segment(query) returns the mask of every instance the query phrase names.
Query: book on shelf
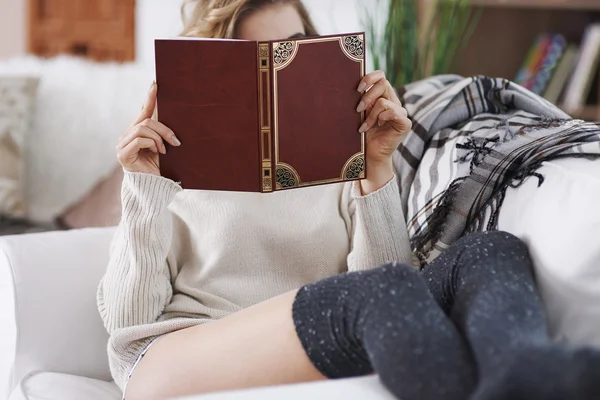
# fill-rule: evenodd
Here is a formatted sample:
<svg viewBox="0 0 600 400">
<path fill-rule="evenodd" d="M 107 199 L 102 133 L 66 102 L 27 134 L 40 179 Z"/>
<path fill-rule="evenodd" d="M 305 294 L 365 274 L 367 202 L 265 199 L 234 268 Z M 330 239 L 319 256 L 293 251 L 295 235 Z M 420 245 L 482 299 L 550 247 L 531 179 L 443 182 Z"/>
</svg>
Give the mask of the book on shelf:
<svg viewBox="0 0 600 400">
<path fill-rule="evenodd" d="M 515 79 L 515 82 L 530 90 L 537 74 L 538 65 L 543 58 L 543 53 L 545 52 L 548 45 L 551 40 L 548 34 L 543 33 L 537 36 L 533 44 L 530 49 L 524 62 Z"/>
<path fill-rule="evenodd" d="M 186 189 L 256 192 L 272 192 L 295 188 L 362 179 L 366 177 L 365 153 L 366 149 L 366 134 L 357 132 L 365 119 L 365 112 L 357 113 L 356 108 L 362 95 L 356 90 L 365 72 L 365 34 L 360 32 L 340 35 L 298 38 L 262 42 L 237 40 L 188 38 L 160 39 L 155 40 L 155 64 L 158 89 L 157 100 L 157 119 L 173 130 L 182 142 L 181 147 L 168 147 L 167 154 L 159 157 L 161 174 L 180 183 Z"/>
<path fill-rule="evenodd" d="M 546 89 L 551 79 L 552 75 L 557 67 L 567 47 L 567 41 L 563 35 L 557 34 L 559 35 L 553 35 L 551 44 L 549 46 L 543 61 L 540 66 L 539 70 L 532 89 L 533 92 L 541 95 Z"/>
<path fill-rule="evenodd" d="M 570 44 L 567 48 L 564 54 L 561 58 L 551 79 L 543 95 L 545 99 L 554 104 L 557 104 L 575 67 L 579 54 L 579 45 Z"/>
<path fill-rule="evenodd" d="M 535 40 L 524 62 L 514 81 L 537 94 L 541 94 L 545 91 L 558 64 L 567 46 L 567 42 L 563 35 L 548 33 L 541 33 Z"/>
<path fill-rule="evenodd" d="M 600 23 L 594 23 L 586 27 L 581 43 L 569 43 L 562 34 L 543 32 L 536 37 L 529 50 L 526 57 L 516 75 L 515 82 L 543 97 L 552 103 L 559 105 L 568 113 L 578 114 L 579 110 L 584 109 L 590 95 L 595 78 L 599 74 L 600 58 Z"/>
<path fill-rule="evenodd" d="M 598 73 L 598 67 L 600 59 L 600 24 L 596 23 L 587 27 L 580 47 L 580 51 L 576 65 L 571 78 L 566 88 L 564 99 L 564 108 L 568 112 L 577 110 L 585 106 L 591 87 L 593 81 L 594 75 Z"/>
</svg>

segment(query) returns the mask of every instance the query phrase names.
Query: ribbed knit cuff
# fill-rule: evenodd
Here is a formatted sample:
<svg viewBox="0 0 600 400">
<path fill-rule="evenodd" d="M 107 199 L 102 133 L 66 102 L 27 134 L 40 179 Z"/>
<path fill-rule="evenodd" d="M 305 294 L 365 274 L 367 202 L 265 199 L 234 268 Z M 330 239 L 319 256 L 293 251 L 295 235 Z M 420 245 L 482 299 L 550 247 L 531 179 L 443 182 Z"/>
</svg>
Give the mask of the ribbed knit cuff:
<svg viewBox="0 0 600 400">
<path fill-rule="evenodd" d="M 376 198 L 383 195 L 395 194 L 399 197 L 399 189 L 396 174 L 394 177 L 378 190 L 373 192 L 366 195 L 362 194 L 360 182 L 359 180 L 353 181 L 351 195 L 353 199 L 367 199 L 375 197 Z M 374 200 L 377 201 L 377 199 Z"/>
<path fill-rule="evenodd" d="M 168 206 L 177 193 L 182 190 L 181 186 L 169 179 L 159 176 L 151 174 L 125 171 L 122 187 L 122 196 L 123 210 L 125 211 L 140 207 L 146 209 L 146 211 L 161 210 Z"/>
<path fill-rule="evenodd" d="M 412 252 L 410 248 L 405 218 L 403 212 L 397 179 L 395 175 L 387 184 L 375 192 L 362 196 L 359 184 L 355 184 L 351 194 L 356 204 L 359 217 L 363 226 L 363 232 L 369 248 L 365 250 L 370 254 L 369 258 L 378 265 L 362 266 L 364 268 L 371 268 L 391 262 L 398 262 L 413 265 L 413 259 Z"/>
</svg>

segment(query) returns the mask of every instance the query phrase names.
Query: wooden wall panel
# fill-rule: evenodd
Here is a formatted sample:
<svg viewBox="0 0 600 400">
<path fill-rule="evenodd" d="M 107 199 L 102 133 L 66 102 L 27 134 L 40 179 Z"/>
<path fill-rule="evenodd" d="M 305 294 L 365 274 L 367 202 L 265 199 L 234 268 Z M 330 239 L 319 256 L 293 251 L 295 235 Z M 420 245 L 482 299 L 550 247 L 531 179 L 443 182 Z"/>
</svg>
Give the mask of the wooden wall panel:
<svg viewBox="0 0 600 400">
<path fill-rule="evenodd" d="M 29 0 L 29 52 L 41 56 L 48 57 L 60 54 L 67 54 L 78 55 L 98 61 L 133 61 L 135 57 L 135 0 Z"/>
</svg>

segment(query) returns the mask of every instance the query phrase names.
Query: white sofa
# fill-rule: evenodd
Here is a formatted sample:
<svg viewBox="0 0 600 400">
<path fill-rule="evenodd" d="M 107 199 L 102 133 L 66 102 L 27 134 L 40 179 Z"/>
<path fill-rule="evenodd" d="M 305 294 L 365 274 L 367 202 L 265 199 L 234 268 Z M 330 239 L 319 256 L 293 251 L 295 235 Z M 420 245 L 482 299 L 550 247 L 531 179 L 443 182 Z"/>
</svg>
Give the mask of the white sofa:
<svg viewBox="0 0 600 400">
<path fill-rule="evenodd" d="M 108 261 L 108 245 L 114 228 L 105 228 L 7 237 L 0 238 L 0 399 L 11 394 L 10 400 L 118 400 L 120 395 L 118 388 L 111 382 L 105 351 L 107 336 L 96 308 L 95 297 L 97 285 Z M 600 197 L 600 161 L 576 160 L 563 160 L 546 164 L 541 170 L 547 180 L 539 189 L 535 178 L 529 180 L 521 188 L 509 190 L 500 218 L 500 227 L 518 235 L 529 244 L 535 264 L 542 294 L 548 310 L 553 336 L 575 343 L 600 344 L 600 209 L 597 205 Z M 382 387 L 375 376 L 357 379 L 251 390 L 197 397 L 197 399 L 223 400 L 274 399 L 370 399 L 391 400 L 392 396 Z"/>
<path fill-rule="evenodd" d="M 0 400 L 10 396 L 11 400 L 105 400 L 120 399 L 119 389 L 111 380 L 106 354 L 107 336 L 96 308 L 96 289 L 108 261 L 108 246 L 114 228 L 105 228 L 4 237 L 0 235 Z M 0 75 L 26 75 L 40 78 L 26 161 L 26 194 L 30 218 L 37 222 L 51 223 L 66 207 L 77 201 L 115 166 L 114 145 L 118 137 L 138 113 L 154 74 L 154 68 L 137 64 L 96 63 L 68 56 L 45 59 L 26 56 L 0 61 Z M 368 392 L 371 399 L 375 390 L 385 400 L 390 396 L 373 377 L 348 383 L 329 382 L 308 388 L 331 394 L 328 398 L 350 398 L 354 395 Z M 301 396 L 304 391 L 295 388 L 285 388 Z"/>
<path fill-rule="evenodd" d="M 0 397 L 15 400 L 120 400 L 120 390 L 111 380 L 106 354 L 106 345 L 108 337 L 96 308 L 96 288 L 107 264 L 109 243 L 115 228 L 99 228 L 82 230 L 33 234 L 0 238 Z M 286 387 L 270 393 L 273 398 L 299 399 L 319 393 L 329 399 L 370 399 L 393 400 L 391 396 L 379 383 L 375 376 L 352 380 Z M 260 399 L 270 398 L 259 389 L 238 394 L 218 395 L 218 399 L 249 399 L 253 393 Z"/>
</svg>

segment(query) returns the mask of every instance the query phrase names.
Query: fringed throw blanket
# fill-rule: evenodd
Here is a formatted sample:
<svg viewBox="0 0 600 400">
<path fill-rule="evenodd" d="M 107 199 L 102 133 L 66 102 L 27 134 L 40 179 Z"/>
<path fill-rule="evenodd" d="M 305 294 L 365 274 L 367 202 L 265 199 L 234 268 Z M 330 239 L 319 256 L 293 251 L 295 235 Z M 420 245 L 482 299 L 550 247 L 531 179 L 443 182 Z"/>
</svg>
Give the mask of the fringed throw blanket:
<svg viewBox="0 0 600 400">
<path fill-rule="evenodd" d="M 395 154 L 394 164 L 400 178 L 401 196 L 413 249 L 423 264 L 430 262 L 461 236 L 469 232 L 497 229 L 498 214 L 507 187 L 520 185 L 526 177 L 535 176 L 543 185 L 543 177 L 535 172 L 542 162 L 562 157 L 584 157 L 595 158 L 600 156 L 600 124 L 574 120 L 555 106 L 511 81 L 484 77 L 465 78 L 453 75 L 443 75 L 410 84 L 398 90 L 401 99 L 413 122 L 413 127 Z"/>
</svg>

